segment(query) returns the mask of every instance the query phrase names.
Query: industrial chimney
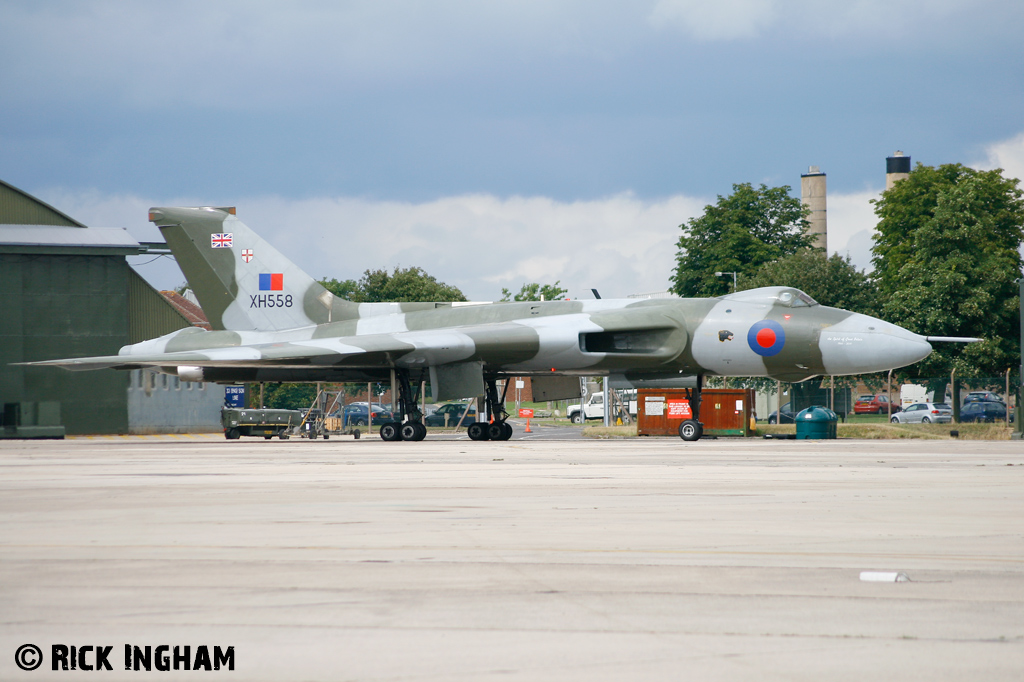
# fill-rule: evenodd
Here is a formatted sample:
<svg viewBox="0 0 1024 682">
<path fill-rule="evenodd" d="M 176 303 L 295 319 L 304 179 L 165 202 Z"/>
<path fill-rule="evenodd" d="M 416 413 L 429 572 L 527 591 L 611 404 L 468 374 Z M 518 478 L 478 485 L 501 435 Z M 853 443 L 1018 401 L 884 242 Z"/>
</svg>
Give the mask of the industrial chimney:
<svg viewBox="0 0 1024 682">
<path fill-rule="evenodd" d="M 911 170 L 911 156 L 905 156 L 902 151 L 898 150 L 890 157 L 886 158 L 886 190 L 890 190 L 897 181 L 907 178 Z"/>
<path fill-rule="evenodd" d="M 809 218 L 810 227 L 807 234 L 814 236 L 813 246 L 823 249 L 827 254 L 827 226 L 826 203 L 826 174 L 820 171 L 819 166 L 810 166 L 808 172 L 801 175 L 801 189 L 802 203 L 808 206 L 811 212 Z"/>
</svg>

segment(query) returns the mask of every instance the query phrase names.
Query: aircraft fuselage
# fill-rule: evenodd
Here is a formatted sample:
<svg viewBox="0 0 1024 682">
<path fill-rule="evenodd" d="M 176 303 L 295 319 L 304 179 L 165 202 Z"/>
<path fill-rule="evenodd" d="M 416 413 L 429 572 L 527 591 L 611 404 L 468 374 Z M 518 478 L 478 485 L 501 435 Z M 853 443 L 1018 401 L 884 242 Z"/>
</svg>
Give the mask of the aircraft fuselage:
<svg viewBox="0 0 1024 682">
<path fill-rule="evenodd" d="M 121 349 L 120 357 L 127 366 L 136 358 L 144 365 L 153 354 L 175 354 L 177 364 L 203 366 L 208 381 L 356 381 L 381 379 L 393 366 L 413 370 L 452 363 L 480 361 L 488 374 L 525 375 L 545 374 L 604 375 L 627 371 L 633 374 L 675 372 L 686 375 L 764 376 L 792 382 L 812 376 L 868 373 L 910 364 L 928 355 L 932 348 L 924 338 L 876 318 L 802 301 L 797 290 L 775 287 L 708 299 L 617 299 L 507 303 L 454 306 L 442 303 L 403 312 L 394 304 L 363 304 L 358 318 L 281 331 L 203 331 L 190 329 Z M 244 365 L 246 360 L 260 361 L 260 366 Z"/>
</svg>

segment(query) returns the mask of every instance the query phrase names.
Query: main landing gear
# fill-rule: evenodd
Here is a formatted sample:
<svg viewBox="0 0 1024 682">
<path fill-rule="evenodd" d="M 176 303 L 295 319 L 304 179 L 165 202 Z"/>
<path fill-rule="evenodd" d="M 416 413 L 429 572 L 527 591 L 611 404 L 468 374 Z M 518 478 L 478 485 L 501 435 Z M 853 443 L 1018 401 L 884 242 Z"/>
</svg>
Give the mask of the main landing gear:
<svg viewBox="0 0 1024 682">
<path fill-rule="evenodd" d="M 386 441 L 419 441 L 424 439 L 427 433 L 427 428 L 422 422 L 422 414 L 417 404 L 417 400 L 411 388 L 408 370 L 398 369 L 395 374 L 399 389 L 399 411 L 403 416 L 404 422 L 388 422 L 381 426 L 379 432 L 382 439 Z"/>
<path fill-rule="evenodd" d="M 678 431 L 680 437 L 685 441 L 696 441 L 700 439 L 703 433 L 703 426 L 699 420 L 701 400 L 701 389 L 703 381 L 703 375 L 697 375 L 697 386 L 693 389 L 688 389 L 688 400 L 689 398 L 692 414 L 692 418 L 683 421 L 680 425 Z"/>
<path fill-rule="evenodd" d="M 490 440 L 506 441 L 510 439 L 513 433 L 513 427 L 506 422 L 509 416 L 504 407 L 509 384 L 506 380 L 502 396 L 499 400 L 496 387 L 496 378 L 485 378 L 485 390 L 486 412 L 492 416 L 493 421 L 489 423 L 475 422 L 468 427 L 467 432 L 470 439 L 475 441 Z"/>
</svg>

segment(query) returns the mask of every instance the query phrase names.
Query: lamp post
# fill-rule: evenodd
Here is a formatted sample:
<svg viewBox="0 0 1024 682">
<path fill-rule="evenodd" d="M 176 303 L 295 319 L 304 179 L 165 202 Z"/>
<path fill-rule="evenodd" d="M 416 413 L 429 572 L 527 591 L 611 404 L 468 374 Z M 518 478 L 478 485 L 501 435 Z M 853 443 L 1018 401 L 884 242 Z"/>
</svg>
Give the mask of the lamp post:
<svg viewBox="0 0 1024 682">
<path fill-rule="evenodd" d="M 1019 367 L 1020 374 L 1015 407 L 1015 428 L 1011 435 L 1011 439 L 1019 440 L 1024 438 L 1024 404 L 1022 404 L 1022 398 L 1024 398 L 1024 276 L 1016 280 L 1019 286 L 1020 316 L 1020 329 L 1022 333 L 1021 340 L 1021 363 Z M 1009 395 L 1006 395 L 1007 409 L 1009 409 Z"/>
<path fill-rule="evenodd" d="M 735 293 L 737 289 L 737 272 L 730 272 L 716 271 L 714 276 L 732 275 L 733 281 L 733 293 Z"/>
</svg>

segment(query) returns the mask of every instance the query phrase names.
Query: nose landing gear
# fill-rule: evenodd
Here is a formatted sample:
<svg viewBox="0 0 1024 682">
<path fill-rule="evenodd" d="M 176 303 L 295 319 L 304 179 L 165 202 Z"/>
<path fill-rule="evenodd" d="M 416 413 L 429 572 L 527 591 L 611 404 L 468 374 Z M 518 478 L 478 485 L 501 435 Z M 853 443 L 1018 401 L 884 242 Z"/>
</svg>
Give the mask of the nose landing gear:
<svg viewBox="0 0 1024 682">
<path fill-rule="evenodd" d="M 685 441 L 691 442 L 699 440 L 703 433 L 703 426 L 699 419 L 701 400 L 701 391 L 703 380 L 703 376 L 698 374 L 696 387 L 693 389 L 688 389 L 691 403 L 692 418 L 683 421 L 678 428 L 678 434 Z"/>
</svg>

